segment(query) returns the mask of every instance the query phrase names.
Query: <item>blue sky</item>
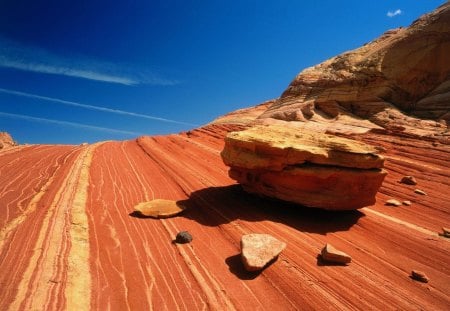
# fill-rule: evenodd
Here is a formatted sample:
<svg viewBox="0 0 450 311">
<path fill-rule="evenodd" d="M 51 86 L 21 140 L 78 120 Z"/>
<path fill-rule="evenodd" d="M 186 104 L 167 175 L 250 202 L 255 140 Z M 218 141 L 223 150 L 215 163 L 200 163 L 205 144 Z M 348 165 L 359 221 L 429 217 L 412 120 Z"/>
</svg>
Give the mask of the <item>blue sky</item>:
<svg viewBox="0 0 450 311">
<path fill-rule="evenodd" d="M 0 1 L 0 131 L 8 131 L 20 143 L 57 143 L 74 144 L 104 140 L 117 140 L 130 139 L 143 134 L 152 135 L 175 133 L 208 123 L 216 117 L 239 108 L 248 107 L 279 96 L 295 76 L 301 70 L 342 52 L 353 49 L 377 37 L 389 29 L 408 25 L 423 13 L 429 12 L 446 1 L 421 0 L 387 1 L 248 1 L 197 1 L 153 0 L 130 1 L 66 0 Z"/>
</svg>

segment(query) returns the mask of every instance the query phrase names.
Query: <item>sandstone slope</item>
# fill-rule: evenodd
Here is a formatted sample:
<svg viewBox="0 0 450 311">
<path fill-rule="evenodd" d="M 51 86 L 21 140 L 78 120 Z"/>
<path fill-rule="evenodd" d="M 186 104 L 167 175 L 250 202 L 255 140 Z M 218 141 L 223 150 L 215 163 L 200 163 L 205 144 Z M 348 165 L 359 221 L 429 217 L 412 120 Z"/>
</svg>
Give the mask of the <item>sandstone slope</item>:
<svg viewBox="0 0 450 311">
<path fill-rule="evenodd" d="M 441 103 L 448 112 L 447 92 L 448 86 L 439 74 L 422 83 L 427 87 L 411 91 L 408 83 L 391 84 L 386 71 L 376 79 L 369 81 L 375 90 L 384 85 L 410 95 L 431 109 L 407 111 L 408 103 L 395 92 L 381 93 L 389 96 L 373 101 L 358 101 L 366 93 L 356 80 L 346 80 L 347 75 L 359 77 L 362 68 L 350 69 L 338 59 L 330 63 L 345 65 L 341 71 L 326 73 L 320 67 L 308 80 L 304 74 L 265 114 L 266 118 L 252 121 L 263 109 L 246 109 L 241 123 L 238 112 L 228 120 L 176 135 L 144 137 L 128 141 L 76 146 L 32 145 L 0 150 L 0 298 L 0 310 L 149 310 L 234 310 L 357 309 L 448 310 L 450 305 L 450 240 L 437 234 L 450 225 L 450 147 L 447 143 L 444 125 L 439 120 L 449 120 L 436 103 Z M 285 126 L 334 132 L 377 147 L 385 159 L 384 166 L 388 173 L 373 205 L 356 211 L 338 212 L 304 208 L 280 201 L 264 199 L 247 193 L 230 178 L 220 156 L 228 132 L 242 130 L 253 122 L 281 124 Z M 244 234 L 267 233 L 287 245 L 276 261 L 261 272 L 247 272 L 241 261 L 240 240 Z M 187 209 L 180 216 L 166 219 L 139 218 L 132 212 L 136 204 L 154 199 L 174 200 Z M 352 257 L 348 266 L 331 265 L 320 261 L 321 251 L 327 243 Z M 431 22 L 437 35 L 449 19 L 447 5 L 417 22 L 418 32 Z M 386 46 L 407 44 L 397 36 L 410 30 L 403 29 L 379 39 Z M 179 231 L 188 231 L 194 237 L 190 244 L 172 244 Z M 430 35 L 430 52 L 440 61 L 437 70 L 447 65 L 435 46 L 433 31 Z M 318 99 L 342 92 L 345 99 L 328 105 Z M 422 284 L 410 278 L 412 270 L 424 272 L 430 281 Z M 389 199 L 412 202 L 410 206 L 391 207 L 383 203 Z M 407 185 L 399 182 L 406 175 L 414 176 L 418 185 Z M 340 75 L 335 87 L 325 91 L 320 84 L 334 82 L 334 75 Z M 350 97 L 349 81 L 353 81 L 357 91 Z M 376 108 L 365 117 L 363 111 L 387 105 L 389 110 Z M 418 194 L 415 189 L 423 190 L 427 195 Z M 322 78 L 314 81 L 315 74 Z"/>
<path fill-rule="evenodd" d="M 356 211 L 338 213 L 297 207 L 286 203 L 262 199 L 245 193 L 229 177 L 219 154 L 224 147 L 224 134 L 239 127 L 210 125 L 187 134 L 141 138 L 122 142 L 109 142 L 85 146 L 31 146 L 0 151 L 0 278 L 0 310 L 36 309 L 110 309 L 114 310 L 171 309 L 193 310 L 202 309 L 324 309 L 329 308 L 388 309 L 394 306 L 401 309 L 447 309 L 450 304 L 449 290 L 450 278 L 450 241 L 436 234 L 450 222 L 448 203 L 450 199 L 450 148 L 446 145 L 376 134 L 364 138 L 386 148 L 385 167 L 389 172 L 373 206 Z M 276 262 L 259 274 L 246 272 L 239 255 L 242 234 L 267 233 L 288 245 Z M 181 216 L 167 219 L 136 218 L 132 214 L 135 204 L 157 198 L 180 201 L 189 208 Z M 352 263 L 346 267 L 322 264 L 317 258 L 326 242 L 352 256 Z M 188 230 L 194 238 L 190 244 L 173 244 L 176 233 Z M 429 283 L 421 284 L 408 277 L 413 269 L 424 271 L 430 279 Z M 384 206 L 384 201 L 391 197 L 412 202 L 411 206 L 392 207 Z M 398 182 L 403 175 L 414 175 L 419 183 L 413 187 Z M 429 194 L 425 196 L 414 193 L 415 186 Z"/>
</svg>

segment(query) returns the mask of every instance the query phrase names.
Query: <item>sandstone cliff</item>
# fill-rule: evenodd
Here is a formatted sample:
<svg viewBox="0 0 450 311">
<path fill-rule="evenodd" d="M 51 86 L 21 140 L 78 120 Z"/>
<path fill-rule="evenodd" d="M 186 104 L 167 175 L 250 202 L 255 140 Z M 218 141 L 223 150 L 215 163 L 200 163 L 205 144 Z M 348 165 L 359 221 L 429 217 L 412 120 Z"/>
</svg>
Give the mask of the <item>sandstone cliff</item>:
<svg viewBox="0 0 450 311">
<path fill-rule="evenodd" d="M 318 65 L 304 70 L 296 77 L 282 95 L 260 118 L 271 118 L 289 121 L 314 121 L 333 131 L 344 124 L 354 128 L 383 128 L 391 131 L 436 138 L 448 143 L 450 136 L 448 128 L 450 121 L 450 29 L 450 4 L 447 2 L 435 11 L 416 20 L 411 26 L 388 31 L 379 38 L 355 50 L 341 54 Z"/>
</svg>

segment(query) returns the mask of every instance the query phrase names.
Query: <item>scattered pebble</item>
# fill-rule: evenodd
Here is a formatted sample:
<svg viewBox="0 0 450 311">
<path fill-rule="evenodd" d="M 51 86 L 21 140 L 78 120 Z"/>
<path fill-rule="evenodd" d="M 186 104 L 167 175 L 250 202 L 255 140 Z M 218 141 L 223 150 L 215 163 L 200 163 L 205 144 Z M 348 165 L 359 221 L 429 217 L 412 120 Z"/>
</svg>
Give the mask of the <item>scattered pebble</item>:
<svg viewBox="0 0 450 311">
<path fill-rule="evenodd" d="M 159 199 L 154 200 L 140 203 L 134 207 L 134 211 L 139 214 L 143 216 L 151 217 L 156 218 L 166 218 L 174 216 L 182 212 L 186 208 L 177 202 L 178 201 Z"/>
<path fill-rule="evenodd" d="M 327 262 L 343 264 L 348 264 L 351 262 L 352 258 L 347 254 L 334 248 L 332 245 L 327 243 L 323 249 L 322 248 L 321 255 L 322 259 Z"/>
<path fill-rule="evenodd" d="M 390 199 L 386 201 L 385 204 L 385 205 L 392 206 L 400 206 L 403 204 L 398 201 L 399 200 L 394 199 Z"/>
<path fill-rule="evenodd" d="M 261 270 L 268 264 L 274 260 L 276 260 L 279 255 L 284 249 L 286 247 L 286 243 L 280 241 L 268 234 L 248 234 L 241 237 L 241 256 L 244 266 L 247 271 L 257 271 Z"/>
<path fill-rule="evenodd" d="M 447 238 L 450 238 L 450 228 L 447 228 L 443 227 L 442 229 L 442 233 L 439 233 L 439 235 Z"/>
<path fill-rule="evenodd" d="M 412 279 L 416 280 L 420 282 L 427 283 L 429 282 L 429 279 L 425 273 L 421 271 L 415 270 L 413 270 L 411 274 Z"/>
<path fill-rule="evenodd" d="M 419 189 L 415 189 L 414 192 L 421 195 L 427 195 L 425 192 Z"/>
<path fill-rule="evenodd" d="M 193 239 L 192 235 L 187 231 L 180 231 L 176 236 L 175 242 L 181 244 L 183 244 L 190 243 Z"/>
<path fill-rule="evenodd" d="M 408 206 L 410 206 L 412 204 L 411 201 L 403 201 L 402 204 Z"/>
<path fill-rule="evenodd" d="M 416 185 L 417 183 L 416 179 L 412 176 L 404 176 L 401 180 L 400 182 L 405 184 L 412 185 Z"/>
</svg>

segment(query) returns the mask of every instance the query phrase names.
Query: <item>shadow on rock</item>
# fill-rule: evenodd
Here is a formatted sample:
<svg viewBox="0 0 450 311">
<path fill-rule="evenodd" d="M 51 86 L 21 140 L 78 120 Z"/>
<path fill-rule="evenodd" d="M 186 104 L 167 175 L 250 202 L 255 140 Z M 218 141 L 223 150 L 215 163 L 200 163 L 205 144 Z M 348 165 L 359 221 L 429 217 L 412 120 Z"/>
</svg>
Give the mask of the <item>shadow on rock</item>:
<svg viewBox="0 0 450 311">
<path fill-rule="evenodd" d="M 346 231 L 350 229 L 364 214 L 356 210 L 346 211 L 330 211 L 314 208 L 308 208 L 300 205 L 250 194 L 244 191 L 239 184 L 230 186 L 205 188 L 191 193 L 190 198 L 179 202 L 188 208 L 183 214 L 184 217 L 194 220 L 206 226 L 216 226 L 236 220 L 252 221 L 271 221 L 288 225 L 300 231 L 314 233 L 325 234 L 329 232 Z"/>
<path fill-rule="evenodd" d="M 321 267 L 326 266 L 335 266 L 339 267 L 339 266 L 343 267 L 347 267 L 348 265 L 348 264 L 333 262 L 325 261 L 320 254 L 316 256 L 317 262 L 317 266 Z"/>
<path fill-rule="evenodd" d="M 244 280 L 252 280 L 259 276 L 263 270 L 251 272 L 246 270 L 242 262 L 240 253 L 239 254 L 228 257 L 225 261 L 228 266 L 230 272 L 237 276 L 239 279 Z M 274 262 L 270 262 L 266 268 L 272 264 Z"/>
<path fill-rule="evenodd" d="M 142 215 L 140 212 L 134 211 L 128 214 L 128 215 L 135 218 L 146 219 L 150 218 L 150 217 Z"/>
</svg>

